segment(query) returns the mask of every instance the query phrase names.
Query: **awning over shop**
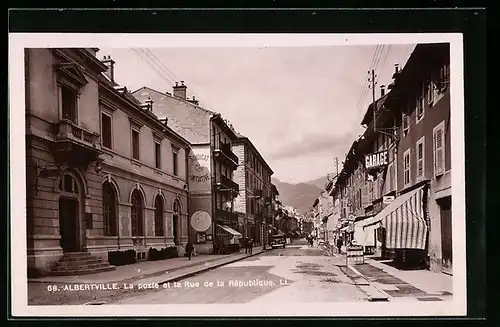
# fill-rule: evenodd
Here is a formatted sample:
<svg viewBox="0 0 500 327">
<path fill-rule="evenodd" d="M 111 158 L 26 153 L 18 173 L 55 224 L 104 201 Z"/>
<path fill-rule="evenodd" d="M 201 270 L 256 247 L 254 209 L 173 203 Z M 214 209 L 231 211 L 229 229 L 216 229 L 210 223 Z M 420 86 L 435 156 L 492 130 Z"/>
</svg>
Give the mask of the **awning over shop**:
<svg viewBox="0 0 500 327">
<path fill-rule="evenodd" d="M 370 227 L 384 227 L 386 231 L 386 247 L 390 249 L 425 249 L 427 237 L 428 228 L 424 218 L 422 202 L 423 196 L 423 186 L 398 197 L 374 217 L 367 219 L 362 222 L 364 230 Z"/>
<path fill-rule="evenodd" d="M 236 237 L 242 237 L 242 234 L 226 225 L 218 225 L 216 226 L 228 233 Z"/>
</svg>

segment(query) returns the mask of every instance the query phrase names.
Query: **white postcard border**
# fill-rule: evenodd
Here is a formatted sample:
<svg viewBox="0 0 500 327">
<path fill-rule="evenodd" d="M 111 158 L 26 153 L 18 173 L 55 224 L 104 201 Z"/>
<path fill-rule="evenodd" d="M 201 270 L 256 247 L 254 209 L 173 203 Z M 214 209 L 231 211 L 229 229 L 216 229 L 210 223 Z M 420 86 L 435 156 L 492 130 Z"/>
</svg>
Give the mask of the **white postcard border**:
<svg viewBox="0 0 500 327">
<path fill-rule="evenodd" d="M 13 316 L 68 316 L 118 316 L 122 317 L 141 316 L 159 316 L 163 317 L 186 316 L 356 316 L 466 316 L 466 265 L 465 212 L 465 178 L 463 48 L 463 35 L 458 33 L 374 34 L 149 34 L 81 34 L 59 33 L 10 33 L 9 38 L 9 95 L 10 167 L 11 215 L 10 219 L 11 263 L 11 304 Z M 452 182 L 453 242 L 453 301 L 434 302 L 344 303 L 339 302 L 319 303 L 275 303 L 265 306 L 250 304 L 171 305 L 61 306 L 27 306 L 27 291 L 26 232 L 26 213 L 25 120 L 24 73 L 24 48 L 35 47 L 104 47 L 108 48 L 175 47 L 210 47 L 315 46 L 437 43 L 450 42 L 451 58 L 451 92 Z"/>
</svg>

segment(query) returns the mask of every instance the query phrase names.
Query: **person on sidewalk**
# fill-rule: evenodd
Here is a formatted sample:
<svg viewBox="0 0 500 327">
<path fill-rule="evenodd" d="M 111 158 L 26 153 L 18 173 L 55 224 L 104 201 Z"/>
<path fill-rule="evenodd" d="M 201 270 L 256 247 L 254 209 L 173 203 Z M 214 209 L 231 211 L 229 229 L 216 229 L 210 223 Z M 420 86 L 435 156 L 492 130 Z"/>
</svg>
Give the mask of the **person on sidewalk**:
<svg viewBox="0 0 500 327">
<path fill-rule="evenodd" d="M 248 247 L 249 249 L 249 254 L 252 254 L 253 251 L 254 241 L 252 238 L 249 241 Z"/>
<path fill-rule="evenodd" d="M 337 240 L 337 245 L 336 243 L 337 247 L 338 253 L 341 254 L 341 248 L 343 244 L 342 239 L 339 237 Z"/>
<path fill-rule="evenodd" d="M 191 261 L 191 257 L 194 250 L 194 248 L 193 244 L 189 241 L 188 242 L 186 245 L 186 253 L 189 261 L 190 259 Z"/>
<path fill-rule="evenodd" d="M 241 246 L 245 249 L 245 254 L 248 254 L 248 239 L 249 238 L 245 237 L 243 238 L 242 238 L 240 242 Z"/>
</svg>

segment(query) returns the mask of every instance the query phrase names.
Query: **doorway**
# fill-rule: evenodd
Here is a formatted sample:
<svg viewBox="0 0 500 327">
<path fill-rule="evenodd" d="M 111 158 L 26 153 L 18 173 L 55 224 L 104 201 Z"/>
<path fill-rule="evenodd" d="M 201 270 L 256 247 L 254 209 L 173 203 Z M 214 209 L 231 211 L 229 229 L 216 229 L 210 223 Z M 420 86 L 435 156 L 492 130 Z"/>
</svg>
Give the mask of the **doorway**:
<svg viewBox="0 0 500 327">
<path fill-rule="evenodd" d="M 79 203 L 77 199 L 65 198 L 61 197 L 59 201 L 59 223 L 61 239 L 60 240 L 60 245 L 64 252 L 75 252 L 79 251 L 79 244 L 78 213 Z"/>
<path fill-rule="evenodd" d="M 452 223 L 451 200 L 451 196 L 438 200 L 438 203 L 440 207 L 441 231 L 441 238 L 442 260 L 442 266 L 443 272 L 448 274 L 452 274 L 452 268 L 453 264 L 452 259 Z"/>
</svg>

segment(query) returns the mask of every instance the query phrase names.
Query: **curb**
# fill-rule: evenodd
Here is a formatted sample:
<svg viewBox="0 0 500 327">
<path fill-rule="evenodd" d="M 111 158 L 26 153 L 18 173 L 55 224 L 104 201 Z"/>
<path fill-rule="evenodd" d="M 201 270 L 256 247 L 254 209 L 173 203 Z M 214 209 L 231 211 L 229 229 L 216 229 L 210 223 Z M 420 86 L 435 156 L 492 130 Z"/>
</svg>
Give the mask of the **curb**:
<svg viewBox="0 0 500 327">
<path fill-rule="evenodd" d="M 385 302 L 389 301 L 390 296 L 388 294 L 374 286 L 367 278 L 356 269 L 353 266 L 345 265 L 341 267 L 344 267 L 349 270 L 357 276 L 353 277 L 350 274 L 344 273 L 348 278 L 352 280 L 353 284 L 359 287 L 365 294 L 370 302 Z"/>
<path fill-rule="evenodd" d="M 243 257 L 230 260 L 210 266 L 199 269 L 192 272 L 185 273 L 178 276 L 172 277 L 161 281 L 156 283 L 161 284 L 171 282 L 176 282 L 183 279 L 188 278 L 207 271 L 215 269 L 219 267 L 245 259 L 262 253 L 266 251 L 261 250 L 261 251 L 247 255 Z"/>
<path fill-rule="evenodd" d="M 368 278 L 359 272 L 358 270 L 351 266 L 346 266 L 358 276 L 358 278 L 364 280 L 363 284 L 357 284 L 368 297 L 370 301 L 374 302 L 375 301 L 389 301 L 390 296 L 388 294 L 374 286 L 368 279 Z"/>
<path fill-rule="evenodd" d="M 185 269 L 189 269 L 198 266 L 202 266 L 206 263 L 217 261 L 222 259 L 218 258 L 214 258 L 200 263 L 191 264 L 189 265 L 152 273 L 141 276 L 136 277 L 132 277 L 120 280 L 112 281 L 108 283 L 114 283 L 131 282 L 149 278 L 159 277 L 166 272 L 173 272 Z M 241 258 L 235 259 L 219 264 L 212 266 L 209 269 L 220 267 L 222 265 L 230 263 L 247 258 L 248 257 L 262 253 L 265 251 L 261 250 L 258 252 L 256 252 Z M 59 281 L 55 281 L 34 279 L 29 279 L 28 277 L 27 282 L 30 283 L 60 283 Z M 80 283 L 77 281 L 72 282 L 66 282 L 69 283 Z M 172 281 L 178 281 L 176 280 L 169 280 Z M 201 272 L 206 271 L 205 269 Z M 185 277 L 190 277 L 189 275 Z"/>
</svg>

